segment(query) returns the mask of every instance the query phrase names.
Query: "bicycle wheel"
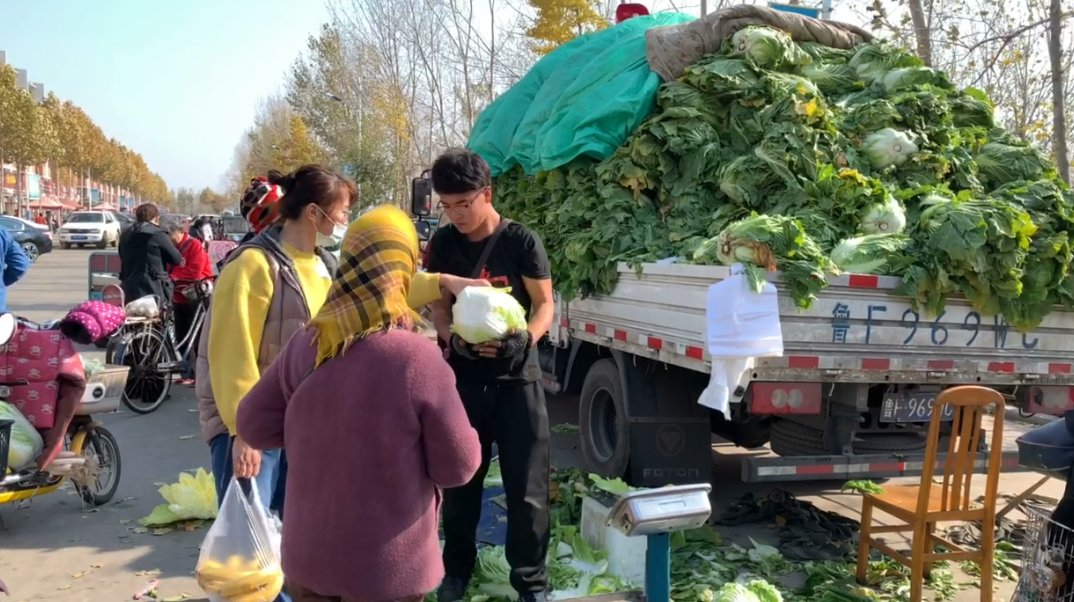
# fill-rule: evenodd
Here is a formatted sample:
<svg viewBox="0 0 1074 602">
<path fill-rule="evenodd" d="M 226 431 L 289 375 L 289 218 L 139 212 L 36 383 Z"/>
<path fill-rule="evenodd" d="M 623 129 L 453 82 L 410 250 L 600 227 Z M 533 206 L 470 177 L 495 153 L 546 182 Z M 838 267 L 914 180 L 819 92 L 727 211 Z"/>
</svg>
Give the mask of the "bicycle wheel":
<svg viewBox="0 0 1074 602">
<path fill-rule="evenodd" d="M 94 425 L 89 427 L 81 453 L 86 460 L 85 469 L 72 475 L 72 482 L 83 500 L 96 506 L 103 505 L 111 500 L 118 488 L 121 474 L 121 462 L 118 444 L 110 431 L 103 427 Z"/>
<path fill-rule="evenodd" d="M 130 366 L 130 373 L 122 397 L 123 403 L 135 413 L 148 414 L 159 408 L 169 394 L 172 382 L 172 375 L 170 371 L 162 370 L 159 366 L 172 360 L 171 355 L 162 333 L 158 328 L 140 330 L 120 337 L 114 337 L 109 350 L 109 363 Z"/>
</svg>

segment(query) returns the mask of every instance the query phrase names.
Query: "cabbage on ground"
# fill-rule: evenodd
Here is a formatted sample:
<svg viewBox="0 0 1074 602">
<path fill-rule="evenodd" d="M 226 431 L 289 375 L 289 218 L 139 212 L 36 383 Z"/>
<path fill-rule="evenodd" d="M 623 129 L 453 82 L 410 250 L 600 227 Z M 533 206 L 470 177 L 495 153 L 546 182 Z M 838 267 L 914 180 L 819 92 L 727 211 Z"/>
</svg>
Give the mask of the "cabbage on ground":
<svg viewBox="0 0 1074 602">
<path fill-rule="evenodd" d="M 218 508 L 215 484 L 212 474 L 199 467 L 194 475 L 184 472 L 180 473 L 176 483 L 162 485 L 159 489 L 159 493 L 166 503 L 156 506 L 149 515 L 138 520 L 139 524 L 145 527 L 161 527 L 189 520 L 207 520 L 216 518 Z"/>
<path fill-rule="evenodd" d="M 957 90 L 944 73 L 925 68 L 914 55 L 880 42 L 845 51 L 794 41 L 781 32 L 746 30 L 659 90 L 655 111 L 610 158 L 580 160 L 556 170 L 532 174 L 510 171 L 496 179 L 497 200 L 505 214 L 536 229 L 550 251 L 557 289 L 567 298 L 610 292 L 616 283 L 618 262 L 639 263 L 673 257 L 698 263 L 724 264 L 744 260 L 758 270 L 780 270 L 799 306 L 807 307 L 824 284 L 824 273 L 840 271 L 833 254 L 851 268 L 904 277 L 903 292 L 929 313 L 939 313 L 950 295 L 964 295 L 980 313 L 1002 315 L 1019 329 L 1035 328 L 1052 308 L 1074 303 L 1074 278 L 1069 271 L 1074 231 L 1074 195 L 1058 178 L 1053 164 L 1035 148 L 995 126 L 991 101 L 978 89 Z M 776 249 L 770 242 L 799 227 L 803 235 Z M 731 255 L 717 252 L 729 239 L 734 241 Z"/>
</svg>

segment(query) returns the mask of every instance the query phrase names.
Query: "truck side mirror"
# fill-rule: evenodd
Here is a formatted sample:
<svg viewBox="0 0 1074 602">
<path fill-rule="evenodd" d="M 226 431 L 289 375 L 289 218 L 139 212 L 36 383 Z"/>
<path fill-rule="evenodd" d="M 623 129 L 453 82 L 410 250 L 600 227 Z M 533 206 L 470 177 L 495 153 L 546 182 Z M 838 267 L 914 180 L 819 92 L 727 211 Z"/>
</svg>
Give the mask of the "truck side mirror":
<svg viewBox="0 0 1074 602">
<path fill-rule="evenodd" d="M 427 241 L 431 239 L 432 231 L 432 225 L 427 221 L 419 219 L 415 225 L 420 241 Z"/>
<path fill-rule="evenodd" d="M 432 199 L 433 191 L 431 179 L 424 177 L 417 177 L 412 180 L 411 189 L 411 210 L 413 215 L 420 216 L 427 216 L 431 214 L 432 210 Z"/>
</svg>

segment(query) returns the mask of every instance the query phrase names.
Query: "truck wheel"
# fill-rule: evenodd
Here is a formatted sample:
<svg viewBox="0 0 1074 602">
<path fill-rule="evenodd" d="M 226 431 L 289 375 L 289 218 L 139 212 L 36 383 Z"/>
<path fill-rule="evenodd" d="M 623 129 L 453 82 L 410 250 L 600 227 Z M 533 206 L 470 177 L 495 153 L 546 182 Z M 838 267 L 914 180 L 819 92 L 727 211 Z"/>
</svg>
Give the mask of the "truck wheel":
<svg viewBox="0 0 1074 602">
<path fill-rule="evenodd" d="M 595 363 L 587 373 L 580 396 L 579 415 L 581 450 L 587 470 L 609 477 L 621 477 L 626 474 L 630 453 L 629 427 L 626 401 L 622 388 L 618 367 L 613 359 L 602 359 Z"/>
<path fill-rule="evenodd" d="M 781 456 L 806 456 L 833 455 L 825 442 L 824 431 L 785 419 L 778 419 L 773 421 L 770 431 L 770 445 L 773 452 Z"/>
</svg>

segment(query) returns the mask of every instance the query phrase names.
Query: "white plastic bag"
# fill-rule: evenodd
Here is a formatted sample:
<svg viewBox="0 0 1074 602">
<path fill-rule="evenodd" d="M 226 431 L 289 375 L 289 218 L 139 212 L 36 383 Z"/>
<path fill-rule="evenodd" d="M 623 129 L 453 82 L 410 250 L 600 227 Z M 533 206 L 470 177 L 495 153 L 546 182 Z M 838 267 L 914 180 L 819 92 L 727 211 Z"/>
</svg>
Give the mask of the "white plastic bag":
<svg viewBox="0 0 1074 602">
<path fill-rule="evenodd" d="M 709 353 L 713 358 L 770 357 L 783 355 L 783 343 L 778 298 L 775 286 L 766 282 L 763 292 L 757 293 L 752 291 L 746 278 L 741 272 L 741 266 L 737 264 L 732 267 L 732 276 L 711 286 L 708 291 L 706 310 L 706 340 Z"/>
<path fill-rule="evenodd" d="M 727 358 L 723 359 L 712 359 L 710 369 L 710 380 L 707 387 L 702 393 L 698 401 L 699 404 L 722 413 L 727 420 L 731 420 L 730 409 L 730 403 L 740 401 L 745 389 L 744 377 L 747 371 L 753 368 L 754 362 L 753 358 Z"/>
<path fill-rule="evenodd" d="M 40 434 L 23 414 L 12 404 L 0 400 L 0 420 L 11 420 L 15 423 L 11 427 L 10 441 L 7 462 L 8 467 L 13 470 L 19 470 L 31 464 L 41 453 L 43 449 L 43 440 Z M 4 477 L 0 473 L 0 478 Z"/>
<path fill-rule="evenodd" d="M 511 331 L 525 329 L 527 325 L 525 310 L 506 290 L 489 287 L 467 287 L 458 297 L 453 306 L 453 331 L 469 344 L 479 344 L 502 339 Z"/>
<path fill-rule="evenodd" d="M 159 304 L 154 296 L 150 295 L 132 301 L 125 306 L 125 312 L 127 316 L 131 317 L 154 318 L 158 316 L 160 312 Z"/>
<path fill-rule="evenodd" d="M 699 404 L 720 412 L 730 421 L 729 404 L 740 401 L 745 391 L 744 375 L 753 367 L 755 358 L 783 355 L 783 343 L 777 292 L 774 285 L 766 283 L 761 293 L 754 292 L 743 274 L 741 265 L 732 266 L 732 276 L 711 286 L 708 292 L 706 310 L 706 343 L 711 359 L 709 384 L 698 400 Z"/>
<path fill-rule="evenodd" d="M 245 494 L 237 480 L 233 479 L 229 484 L 217 516 L 203 543 L 197 565 L 196 576 L 199 584 L 213 602 L 271 602 L 280 594 L 284 579 L 280 563 L 280 534 L 277 521 L 266 512 L 257 494 L 256 486 L 251 486 L 249 495 Z"/>
</svg>

